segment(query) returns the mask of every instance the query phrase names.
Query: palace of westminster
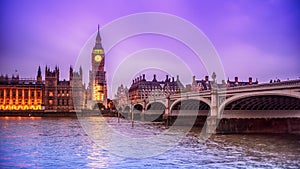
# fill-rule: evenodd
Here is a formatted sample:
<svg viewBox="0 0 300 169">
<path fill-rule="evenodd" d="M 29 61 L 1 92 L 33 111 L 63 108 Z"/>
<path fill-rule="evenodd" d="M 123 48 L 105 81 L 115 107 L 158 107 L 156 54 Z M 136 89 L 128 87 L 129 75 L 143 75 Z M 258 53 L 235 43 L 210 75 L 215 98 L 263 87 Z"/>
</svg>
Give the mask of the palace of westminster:
<svg viewBox="0 0 300 169">
<path fill-rule="evenodd" d="M 98 109 L 100 104 L 103 108 L 112 109 L 114 106 L 113 102 L 107 96 L 107 90 L 106 73 L 104 69 L 105 61 L 105 56 L 98 25 L 98 30 L 94 47 L 92 50 L 91 55 L 92 68 L 89 72 L 89 83 L 87 89 L 83 81 L 83 73 L 81 67 L 77 73 L 71 66 L 69 70 L 69 80 L 60 80 L 59 75 L 60 75 L 59 68 L 56 66 L 52 71 L 50 67 L 45 67 L 44 81 L 42 75 L 41 69 L 39 66 L 36 79 L 31 80 L 19 78 L 18 74 L 9 78 L 8 75 L 0 75 L 0 111 L 18 111 L 31 110 L 50 112 L 72 112 L 84 109 L 94 109 L 96 104 Z M 161 95 L 166 93 L 171 94 L 188 91 L 192 91 L 211 90 L 211 82 L 206 75 L 204 80 L 196 80 L 194 76 L 191 84 L 184 86 L 181 82 L 178 75 L 176 79 L 166 76 L 166 80 L 158 81 L 155 74 L 152 80 L 148 81 L 145 78 L 145 74 L 133 80 L 131 87 L 128 89 L 122 85 L 118 89 L 115 98 L 118 102 L 125 102 L 129 100 L 142 99 L 153 96 Z M 258 84 L 257 79 L 254 83 L 250 77 L 248 82 L 239 82 L 236 76 L 234 81 L 221 82 L 229 87 L 245 85 Z"/>
</svg>

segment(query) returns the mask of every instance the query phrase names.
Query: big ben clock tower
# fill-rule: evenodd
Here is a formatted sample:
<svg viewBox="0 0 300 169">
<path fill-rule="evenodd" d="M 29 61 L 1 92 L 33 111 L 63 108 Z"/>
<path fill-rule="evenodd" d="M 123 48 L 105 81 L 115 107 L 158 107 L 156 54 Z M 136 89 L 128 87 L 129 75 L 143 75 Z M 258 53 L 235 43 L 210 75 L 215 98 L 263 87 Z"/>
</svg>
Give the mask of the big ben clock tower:
<svg viewBox="0 0 300 169">
<path fill-rule="evenodd" d="M 94 47 L 91 54 L 92 69 L 89 73 L 89 79 L 90 77 L 88 96 L 89 100 L 91 100 L 93 104 L 91 106 L 95 105 L 97 103 L 102 103 L 106 108 L 107 106 L 107 90 L 106 77 L 106 73 L 104 69 L 105 61 L 105 55 L 103 47 L 102 48 L 101 38 L 99 30 L 99 24 L 98 26 L 98 30 Z"/>
</svg>

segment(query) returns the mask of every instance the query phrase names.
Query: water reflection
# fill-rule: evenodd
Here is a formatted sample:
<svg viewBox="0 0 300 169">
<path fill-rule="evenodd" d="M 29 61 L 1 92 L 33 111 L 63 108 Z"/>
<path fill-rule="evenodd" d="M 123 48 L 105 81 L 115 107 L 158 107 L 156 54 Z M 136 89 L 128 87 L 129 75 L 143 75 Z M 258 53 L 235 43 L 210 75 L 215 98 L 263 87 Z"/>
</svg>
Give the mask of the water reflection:
<svg viewBox="0 0 300 169">
<path fill-rule="evenodd" d="M 216 135 L 207 140 L 202 140 L 198 138 L 200 129 L 195 128 L 181 141 L 174 148 L 154 157 L 141 159 L 137 158 L 126 158 L 115 155 L 96 144 L 93 141 L 84 131 L 76 118 L 37 118 L 33 119 L 32 117 L 12 118 L 0 117 L 0 168 L 198 168 L 244 168 L 248 167 L 253 168 L 300 168 L 299 160 L 300 150 L 300 137 L 295 135 Z M 164 126 L 156 125 L 137 125 L 137 128 L 131 129 L 130 122 L 122 120 L 120 124 L 115 123 L 117 120 L 113 118 L 89 119 L 97 123 L 104 120 L 117 128 L 120 133 L 125 133 L 133 137 L 146 137 L 160 133 L 165 130 Z M 94 126 L 90 126 L 92 130 L 95 130 L 95 134 L 99 138 L 105 137 L 109 133 L 100 133 L 101 129 Z M 138 145 L 131 144 L 129 147 L 133 149 Z M 150 143 L 155 143 L 155 140 L 149 140 Z M 122 149 L 121 144 L 118 148 Z"/>
</svg>

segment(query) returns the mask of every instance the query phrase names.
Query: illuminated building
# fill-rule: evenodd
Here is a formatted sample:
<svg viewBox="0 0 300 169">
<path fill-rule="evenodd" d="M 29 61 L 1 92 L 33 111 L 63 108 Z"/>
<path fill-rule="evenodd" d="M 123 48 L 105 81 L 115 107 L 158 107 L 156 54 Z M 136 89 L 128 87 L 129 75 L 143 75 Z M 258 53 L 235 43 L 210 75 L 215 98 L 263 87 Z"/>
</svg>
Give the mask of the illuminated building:
<svg viewBox="0 0 300 169">
<path fill-rule="evenodd" d="M 98 30 L 94 48 L 93 49 L 91 55 L 92 69 L 89 73 L 89 77 L 88 96 L 89 107 L 92 108 L 96 104 L 101 104 L 105 107 L 107 107 L 107 90 L 106 77 L 106 73 L 104 69 L 105 61 L 105 55 L 104 50 L 102 46 L 101 38 L 99 30 L 99 26 L 98 25 Z"/>
<path fill-rule="evenodd" d="M 13 75 L 12 78 L 8 78 L 8 76 L 2 76 L 1 74 L 0 79 L 0 110 L 42 110 L 43 97 L 42 96 L 43 90 L 43 86 L 42 82 L 40 78 L 37 78 L 37 80 L 29 79 L 20 79 L 18 75 L 16 76 Z M 38 72 L 40 73 L 40 66 Z"/>
<path fill-rule="evenodd" d="M 89 73 L 90 83 L 89 81 L 88 91 L 83 83 L 83 75 L 81 66 L 78 72 L 74 72 L 72 67 L 70 67 L 69 74 L 69 80 L 60 80 L 59 75 L 59 68 L 56 66 L 54 70 L 52 70 L 46 66 L 45 71 L 45 78 L 43 82 L 41 69 L 39 66 L 36 80 L 32 79 L 19 79 L 19 75 L 10 77 L 1 75 L 0 78 L 0 110 L 42 110 L 45 112 L 60 112 L 79 111 L 87 107 L 87 100 L 92 101 L 93 105 L 101 103 L 104 107 L 113 107 L 112 101 L 108 106 L 106 76 L 106 72 L 104 71 L 105 57 L 104 50 L 102 46 L 100 34 L 98 25 L 98 31 L 95 44 L 91 54 L 92 60 L 92 69 Z"/>
<path fill-rule="evenodd" d="M 80 110 L 85 107 L 85 87 L 82 82 L 82 69 L 80 68 L 79 72 L 73 72 L 73 68 L 70 67 L 69 81 L 64 80 L 62 81 L 59 80 L 59 68 L 57 67 L 52 71 L 46 65 L 45 72 L 45 81 L 42 80 L 41 69 L 39 66 L 36 80 L 32 79 L 20 79 L 18 75 L 8 79 L 8 76 L 0 76 L 0 110 L 42 110 L 46 112 L 68 112 L 76 110 L 76 111 Z"/>
</svg>

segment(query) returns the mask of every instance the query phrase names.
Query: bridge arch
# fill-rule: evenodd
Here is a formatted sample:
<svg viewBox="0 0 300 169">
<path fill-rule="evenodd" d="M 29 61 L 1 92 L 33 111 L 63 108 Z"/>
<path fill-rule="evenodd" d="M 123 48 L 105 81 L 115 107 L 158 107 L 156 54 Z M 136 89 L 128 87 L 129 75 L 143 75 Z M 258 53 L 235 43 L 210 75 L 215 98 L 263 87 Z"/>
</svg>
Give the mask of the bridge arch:
<svg viewBox="0 0 300 169">
<path fill-rule="evenodd" d="M 175 101 L 170 107 L 170 111 L 175 110 L 180 110 L 178 109 L 183 110 L 209 110 L 211 105 L 207 104 L 207 102 L 203 102 L 202 100 L 198 99 L 179 99 Z"/>
<path fill-rule="evenodd" d="M 127 105 L 126 107 L 125 105 L 124 112 L 130 112 L 130 106 Z"/>
<path fill-rule="evenodd" d="M 174 101 L 170 106 L 170 111 L 172 111 L 175 105 L 176 105 L 181 102 L 185 101 L 194 100 L 200 101 L 201 104 L 201 102 L 204 103 L 210 108 L 211 104 L 210 106 L 210 101 L 208 99 L 204 99 L 204 98 L 199 97 L 197 98 L 180 98 Z"/>
<path fill-rule="evenodd" d="M 166 107 L 165 103 L 162 101 L 156 101 L 154 102 L 150 102 L 146 105 L 145 109 L 148 110 L 150 109 L 155 110 L 162 110 L 163 108 L 163 111 Z"/>
<path fill-rule="evenodd" d="M 142 111 L 143 109 L 143 105 L 138 103 L 139 104 L 135 104 L 133 107 L 133 111 L 134 110 Z"/>
<path fill-rule="evenodd" d="M 242 102 L 248 102 L 248 107 L 253 107 L 259 105 L 259 100 L 265 100 L 268 98 L 270 98 L 268 102 L 274 106 L 278 102 L 274 103 L 270 103 L 275 101 L 270 100 L 275 97 L 282 98 L 282 99 L 286 98 L 286 99 L 290 98 L 295 101 L 296 100 L 298 99 L 299 104 L 300 102 L 300 97 L 299 93 L 293 92 L 285 92 L 279 91 L 281 92 L 263 92 L 247 93 L 236 95 L 226 99 L 219 107 L 219 111 L 223 111 L 226 107 L 227 110 L 229 105 L 230 106 L 232 104 L 242 104 Z M 256 103 L 253 100 L 253 99 L 257 98 Z M 276 109 L 276 107 L 273 108 Z M 271 106 L 270 104 L 269 107 Z"/>
</svg>

